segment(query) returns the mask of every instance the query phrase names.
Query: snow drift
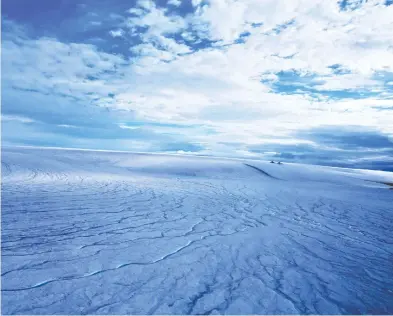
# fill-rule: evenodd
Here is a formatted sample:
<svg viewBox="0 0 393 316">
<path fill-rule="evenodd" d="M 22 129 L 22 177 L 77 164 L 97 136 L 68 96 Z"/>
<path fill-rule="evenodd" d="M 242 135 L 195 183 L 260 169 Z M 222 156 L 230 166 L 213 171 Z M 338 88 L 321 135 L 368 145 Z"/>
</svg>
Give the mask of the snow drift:
<svg viewBox="0 0 393 316">
<path fill-rule="evenodd" d="M 393 191 L 381 182 L 393 182 L 392 173 L 289 164 L 278 165 L 260 161 L 54 149 L 2 148 L 2 314 L 224 314 L 319 313 L 393 313 Z"/>
</svg>

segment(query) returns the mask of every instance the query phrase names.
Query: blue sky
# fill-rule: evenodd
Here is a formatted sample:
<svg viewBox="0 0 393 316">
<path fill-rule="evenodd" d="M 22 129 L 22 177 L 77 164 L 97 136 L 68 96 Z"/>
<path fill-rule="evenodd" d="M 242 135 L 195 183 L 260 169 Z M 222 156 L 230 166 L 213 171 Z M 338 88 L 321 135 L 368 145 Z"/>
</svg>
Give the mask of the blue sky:
<svg viewBox="0 0 393 316">
<path fill-rule="evenodd" d="M 2 145 L 27 145 L 156 152 L 176 152 L 206 155 L 245 157 L 376 169 L 393 170 L 393 5 L 392 1 L 268 0 L 162 0 L 158 1 L 90 0 L 58 1 L 40 0 L 15 0 L 2 2 Z"/>
</svg>

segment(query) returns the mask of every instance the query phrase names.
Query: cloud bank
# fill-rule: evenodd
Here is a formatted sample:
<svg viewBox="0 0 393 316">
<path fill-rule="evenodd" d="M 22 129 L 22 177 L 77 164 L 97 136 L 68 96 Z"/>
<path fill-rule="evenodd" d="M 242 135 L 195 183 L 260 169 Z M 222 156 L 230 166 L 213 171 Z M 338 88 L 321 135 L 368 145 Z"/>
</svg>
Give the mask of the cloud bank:
<svg viewBox="0 0 393 316">
<path fill-rule="evenodd" d="M 21 6 L 19 0 L 3 5 L 2 40 L 3 75 L 2 90 L 2 118 L 3 144 L 36 145 L 146 151 L 182 152 L 268 159 L 274 157 L 282 160 L 384 169 L 392 169 L 393 103 L 393 5 L 388 1 L 332 1 L 296 0 L 292 1 L 226 0 L 127 1 L 85 1 L 78 4 L 56 4 L 43 2 L 30 8 Z"/>
</svg>

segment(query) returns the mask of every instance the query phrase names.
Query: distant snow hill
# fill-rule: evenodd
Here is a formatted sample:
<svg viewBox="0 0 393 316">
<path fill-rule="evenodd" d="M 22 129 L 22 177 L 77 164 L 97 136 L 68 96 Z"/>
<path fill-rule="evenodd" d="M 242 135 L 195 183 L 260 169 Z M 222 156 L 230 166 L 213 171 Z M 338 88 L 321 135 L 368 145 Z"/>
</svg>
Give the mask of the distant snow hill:
<svg viewBox="0 0 393 316">
<path fill-rule="evenodd" d="M 393 174 L 387 172 L 334 168 L 285 163 L 281 165 L 261 161 L 168 155 L 156 155 L 113 152 L 9 147 L 2 149 L 2 314 L 303 314 L 393 314 L 393 191 L 385 184 L 393 183 Z"/>
</svg>

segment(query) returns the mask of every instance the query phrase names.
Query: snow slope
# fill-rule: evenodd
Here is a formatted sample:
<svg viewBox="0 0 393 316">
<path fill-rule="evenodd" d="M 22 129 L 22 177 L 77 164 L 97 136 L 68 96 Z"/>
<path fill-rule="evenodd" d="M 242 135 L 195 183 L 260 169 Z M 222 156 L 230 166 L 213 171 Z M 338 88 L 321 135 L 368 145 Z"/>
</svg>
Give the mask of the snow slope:
<svg viewBox="0 0 393 316">
<path fill-rule="evenodd" d="M 393 173 L 288 164 L 278 165 L 260 161 L 70 150 L 19 148 L 2 148 L 2 314 L 224 314 L 318 313 L 393 313 L 393 191 L 379 182 L 393 182 Z"/>
</svg>

